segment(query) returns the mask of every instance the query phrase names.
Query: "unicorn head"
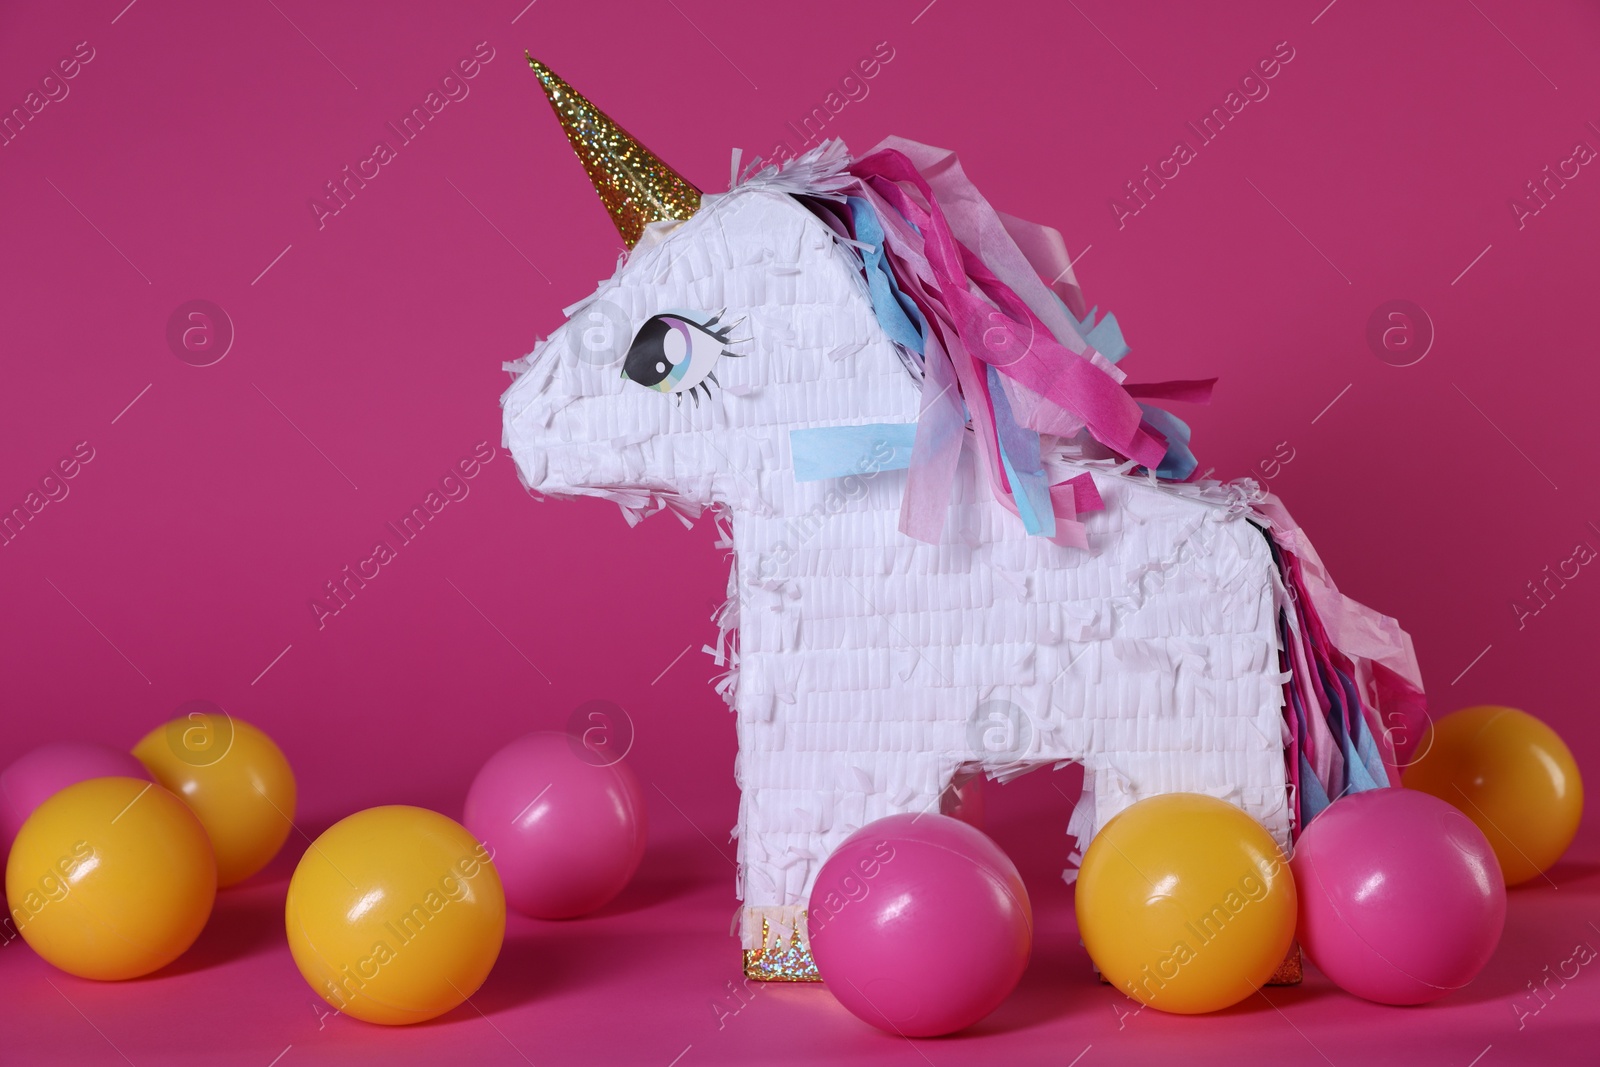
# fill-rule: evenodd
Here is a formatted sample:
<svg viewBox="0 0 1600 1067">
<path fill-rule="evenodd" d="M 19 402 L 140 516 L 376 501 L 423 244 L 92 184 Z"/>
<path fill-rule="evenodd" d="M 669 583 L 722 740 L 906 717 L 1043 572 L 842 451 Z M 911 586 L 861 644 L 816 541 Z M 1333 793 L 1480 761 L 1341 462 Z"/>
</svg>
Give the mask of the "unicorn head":
<svg viewBox="0 0 1600 1067">
<path fill-rule="evenodd" d="M 1195 468 L 1186 425 L 1165 411 L 1135 400 L 1115 362 L 1127 351 L 1114 318 L 1084 311 L 1059 233 L 993 212 L 966 180 L 952 154 L 893 138 L 868 156 L 853 160 L 840 142 L 826 142 L 790 163 L 737 175 L 729 194 L 707 197 L 531 56 L 531 64 L 631 253 L 592 297 L 567 309 L 572 318 L 528 357 L 507 367 L 520 378 L 506 396 L 506 438 L 528 487 L 547 494 L 609 496 L 634 513 L 655 503 L 693 512 L 712 503 L 755 514 L 806 501 L 806 490 L 776 502 L 772 482 L 786 474 L 801 481 L 910 466 L 899 529 L 922 541 L 938 542 L 963 451 L 974 452 L 983 483 L 1030 533 L 1085 546 L 1076 510 L 1096 500 L 1052 481 L 1051 461 L 1067 457 L 1127 461 L 1165 478 L 1186 479 Z M 1198 400 L 1211 383 L 1171 383 L 1156 395 Z"/>
<path fill-rule="evenodd" d="M 916 416 L 919 382 L 874 318 L 858 262 L 817 213 L 792 194 L 828 189 L 851 160 L 837 142 L 813 152 L 798 169 L 754 175 L 724 195 L 704 195 L 542 64 L 529 61 L 631 253 L 593 295 L 565 310 L 570 318 L 528 356 L 509 367 L 518 379 L 504 398 L 505 436 L 526 486 L 544 495 L 609 497 L 632 515 L 667 505 L 689 515 L 714 504 L 738 511 L 771 512 L 774 471 L 789 470 L 789 431 L 834 420 L 857 423 L 871 419 L 908 423 Z"/>
<path fill-rule="evenodd" d="M 592 296 L 567 310 L 571 318 L 513 368 L 519 378 L 503 399 L 506 439 L 528 488 L 550 496 L 604 496 L 635 512 L 664 504 L 691 513 L 713 505 L 758 512 L 775 506 L 773 478 L 793 476 L 789 432 L 818 426 L 881 423 L 909 425 L 916 419 L 921 385 L 875 318 L 858 266 L 828 227 L 789 192 L 752 182 L 721 196 L 707 196 L 691 219 L 650 224 L 634 252 Z"/>
</svg>

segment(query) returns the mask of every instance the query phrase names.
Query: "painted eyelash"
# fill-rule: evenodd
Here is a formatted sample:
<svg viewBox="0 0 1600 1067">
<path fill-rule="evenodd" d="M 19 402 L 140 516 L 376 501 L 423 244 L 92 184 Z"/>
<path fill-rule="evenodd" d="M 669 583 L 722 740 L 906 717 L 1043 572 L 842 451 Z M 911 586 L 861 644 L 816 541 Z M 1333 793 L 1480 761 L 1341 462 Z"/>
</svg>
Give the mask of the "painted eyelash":
<svg viewBox="0 0 1600 1067">
<path fill-rule="evenodd" d="M 731 338 L 732 331 L 744 323 L 744 319 L 718 325 L 726 314 L 726 307 L 710 317 L 706 322 L 699 324 L 704 331 L 717 339 L 723 346 L 720 357 L 744 358 L 746 354 L 732 350 L 731 345 L 748 342 L 751 338 Z M 696 390 L 703 390 L 707 399 L 711 399 L 713 394 L 707 382 L 722 388 L 714 370 L 707 372 L 706 379 L 685 392 L 692 397 L 697 408 L 700 402 L 700 393 Z M 680 407 L 685 393 L 678 393 L 677 397 Z"/>
<path fill-rule="evenodd" d="M 724 346 L 721 355 L 726 357 L 743 358 L 747 354 L 734 351 L 728 346 L 750 342 L 752 338 L 735 338 L 729 337 L 733 330 L 744 324 L 743 318 L 730 323 L 726 323 L 719 327 L 717 324 L 726 313 L 725 309 L 711 317 L 703 326 L 706 332 L 717 338 Z"/>
</svg>

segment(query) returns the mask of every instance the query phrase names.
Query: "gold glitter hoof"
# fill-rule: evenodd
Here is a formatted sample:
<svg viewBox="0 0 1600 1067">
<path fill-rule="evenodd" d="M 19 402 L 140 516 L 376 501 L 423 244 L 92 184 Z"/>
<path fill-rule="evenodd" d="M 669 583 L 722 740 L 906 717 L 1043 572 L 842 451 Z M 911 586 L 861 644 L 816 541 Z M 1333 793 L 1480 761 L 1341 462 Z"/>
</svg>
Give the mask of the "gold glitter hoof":
<svg viewBox="0 0 1600 1067">
<path fill-rule="evenodd" d="M 1297 942 L 1292 942 L 1288 954 L 1266 984 L 1274 986 L 1289 986 L 1301 984 L 1303 978 L 1303 968 L 1301 952 Z"/>
<path fill-rule="evenodd" d="M 809 949 L 802 943 L 798 929 L 792 932 L 788 947 L 781 952 L 769 949 L 769 924 L 763 919 L 761 932 L 763 948 L 744 951 L 744 973 L 747 980 L 782 982 L 821 982 L 820 977 Z"/>
</svg>

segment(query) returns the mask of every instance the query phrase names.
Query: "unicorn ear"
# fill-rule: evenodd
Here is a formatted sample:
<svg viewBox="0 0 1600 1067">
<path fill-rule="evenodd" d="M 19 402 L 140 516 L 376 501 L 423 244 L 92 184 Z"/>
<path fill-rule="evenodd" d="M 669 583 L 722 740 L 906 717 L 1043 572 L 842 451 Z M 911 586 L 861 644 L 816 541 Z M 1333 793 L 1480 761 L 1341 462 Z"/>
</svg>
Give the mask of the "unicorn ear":
<svg viewBox="0 0 1600 1067">
<path fill-rule="evenodd" d="M 664 219 L 689 219 L 700 206 L 701 192 L 542 63 L 528 55 L 528 61 L 542 86 L 572 146 L 628 248 L 633 248 L 648 223 Z"/>
</svg>

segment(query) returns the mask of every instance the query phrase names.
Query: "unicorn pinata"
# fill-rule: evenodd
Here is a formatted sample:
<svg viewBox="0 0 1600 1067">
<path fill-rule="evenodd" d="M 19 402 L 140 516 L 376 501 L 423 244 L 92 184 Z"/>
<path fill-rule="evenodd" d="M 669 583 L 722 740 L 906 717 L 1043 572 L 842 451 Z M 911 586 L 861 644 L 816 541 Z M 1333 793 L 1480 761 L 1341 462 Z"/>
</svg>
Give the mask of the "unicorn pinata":
<svg viewBox="0 0 1600 1067">
<path fill-rule="evenodd" d="M 1343 596 L 1280 501 L 1249 481 L 1198 478 L 1187 425 L 1157 402 L 1208 400 L 1212 381 L 1130 382 L 1120 363 L 1128 350 L 1115 317 L 1086 307 L 1057 231 L 996 212 L 969 183 L 953 153 L 893 137 L 862 157 L 831 140 L 778 164 L 737 167 L 728 193 L 704 195 L 531 56 L 530 63 L 629 250 L 614 273 L 527 356 L 507 365 L 515 380 L 503 397 L 504 437 L 525 487 L 539 496 L 600 497 L 617 502 L 630 522 L 667 508 L 688 519 L 711 507 L 733 563 L 714 647 L 719 692 L 737 715 L 738 881 L 747 976 L 814 981 L 803 916 L 819 866 L 852 831 L 888 814 L 939 811 L 973 775 L 1002 779 L 1073 760 L 1084 765 L 1083 794 L 1064 826 L 1082 852 L 1105 821 L 1141 798 L 1179 790 L 1210 794 L 1241 806 L 1287 847 L 1298 829 L 1339 794 L 1398 784 L 1395 737 L 1423 716 L 1422 684 L 1410 639 L 1394 621 Z"/>
</svg>

